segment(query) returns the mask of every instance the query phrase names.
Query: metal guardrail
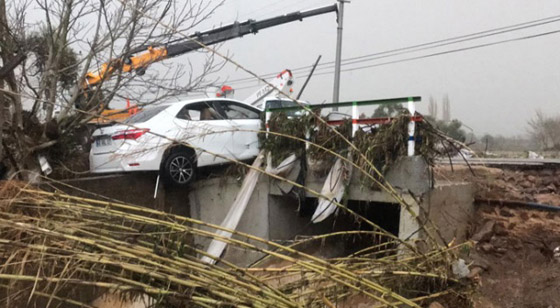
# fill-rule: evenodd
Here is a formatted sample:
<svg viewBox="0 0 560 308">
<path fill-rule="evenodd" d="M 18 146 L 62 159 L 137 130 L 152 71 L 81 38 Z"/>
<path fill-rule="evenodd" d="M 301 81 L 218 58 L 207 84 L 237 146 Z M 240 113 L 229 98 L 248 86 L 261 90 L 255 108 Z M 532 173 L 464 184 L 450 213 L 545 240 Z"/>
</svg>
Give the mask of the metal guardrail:
<svg viewBox="0 0 560 308">
<path fill-rule="evenodd" d="M 319 109 L 339 107 L 363 106 L 368 105 L 374 105 L 393 104 L 413 102 L 421 102 L 421 97 L 417 96 L 407 97 L 384 99 L 374 100 L 354 101 L 335 103 L 322 104 L 302 106 L 285 107 L 269 108 L 264 111 L 269 112 L 279 112 L 300 110 L 304 109 L 310 111 L 314 109 Z"/>
</svg>

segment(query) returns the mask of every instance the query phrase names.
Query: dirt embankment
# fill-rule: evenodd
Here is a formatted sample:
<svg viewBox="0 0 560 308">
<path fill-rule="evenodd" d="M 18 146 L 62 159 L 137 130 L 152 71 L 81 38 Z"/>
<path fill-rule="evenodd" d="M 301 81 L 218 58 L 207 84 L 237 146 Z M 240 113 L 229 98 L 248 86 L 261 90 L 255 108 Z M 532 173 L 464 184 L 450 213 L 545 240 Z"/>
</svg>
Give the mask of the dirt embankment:
<svg viewBox="0 0 560 308">
<path fill-rule="evenodd" d="M 556 170 L 526 170 L 522 171 L 504 170 L 496 168 L 490 168 L 479 166 L 472 166 L 472 171 L 467 166 L 461 165 L 457 165 L 452 168 L 449 166 L 439 166 L 434 169 L 434 174 L 435 180 L 440 182 L 453 181 L 461 181 L 470 182 L 475 185 L 475 199 L 482 199 L 507 200 L 533 202 L 556 206 L 560 206 L 560 169 Z"/>
<path fill-rule="evenodd" d="M 560 245 L 560 212 L 536 210 L 526 207 L 510 207 L 489 204 L 485 202 L 477 202 L 470 238 L 475 244 L 469 255 L 471 274 L 475 275 L 480 285 L 474 297 L 474 308 L 504 307 L 560 308 L 560 258 L 554 256 L 554 249 Z M 435 179 L 441 181 L 464 181 L 473 183 L 475 190 L 475 199 L 485 199 L 536 202 L 560 207 L 560 170 L 535 170 L 515 171 L 473 166 L 474 176 L 467 166 L 454 166 L 454 172 L 447 166 L 435 168 Z"/>
<path fill-rule="evenodd" d="M 560 245 L 560 213 L 556 213 L 516 208 L 509 208 L 486 205 L 479 205 L 475 219 L 475 225 L 476 231 L 471 238 L 476 241 L 475 250 L 471 255 L 473 259 L 473 266 L 481 269 L 480 287 L 475 302 L 475 307 L 532 307 L 539 308 L 560 307 L 560 261 L 554 258 L 553 250 Z"/>
</svg>

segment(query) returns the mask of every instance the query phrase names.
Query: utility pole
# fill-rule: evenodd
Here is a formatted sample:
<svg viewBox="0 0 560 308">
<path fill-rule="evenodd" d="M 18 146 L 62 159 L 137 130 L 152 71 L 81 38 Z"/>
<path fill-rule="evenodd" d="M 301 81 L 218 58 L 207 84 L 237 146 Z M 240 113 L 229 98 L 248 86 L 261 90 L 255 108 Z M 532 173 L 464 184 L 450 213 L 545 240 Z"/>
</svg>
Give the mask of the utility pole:
<svg viewBox="0 0 560 308">
<path fill-rule="evenodd" d="M 341 60 L 343 28 L 344 3 L 350 1 L 342 0 L 338 0 L 339 4 L 338 18 L 337 37 L 336 55 L 335 62 L 334 90 L 333 91 L 333 103 L 338 103 L 339 101 L 340 80 Z M 337 106 L 332 110 L 338 111 Z"/>
</svg>

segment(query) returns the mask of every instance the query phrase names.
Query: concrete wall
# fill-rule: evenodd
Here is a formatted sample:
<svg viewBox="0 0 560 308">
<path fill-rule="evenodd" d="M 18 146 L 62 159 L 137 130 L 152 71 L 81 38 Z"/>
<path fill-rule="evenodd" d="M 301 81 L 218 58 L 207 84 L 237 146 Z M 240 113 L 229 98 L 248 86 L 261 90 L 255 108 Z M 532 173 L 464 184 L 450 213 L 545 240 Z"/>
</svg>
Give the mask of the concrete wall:
<svg viewBox="0 0 560 308">
<path fill-rule="evenodd" d="M 199 181 L 191 186 L 191 191 L 189 197 L 191 212 L 191 217 L 209 223 L 220 225 L 227 214 L 241 186 L 242 182 L 230 177 L 223 177 L 204 180 Z M 250 199 L 246 209 L 238 225 L 237 231 L 248 233 L 265 239 L 269 238 L 268 194 L 268 179 L 261 176 L 253 194 Z M 242 266 L 250 264 L 259 258 L 260 254 L 254 253 L 228 246 L 223 257 L 228 260 Z M 209 239 L 196 237 L 194 242 L 203 249 L 206 249 L 210 241 Z M 261 247 L 267 246 L 254 242 L 250 242 Z"/>
<path fill-rule="evenodd" d="M 404 239 L 413 240 L 424 239 L 428 236 L 425 227 L 441 244 L 445 245 L 454 240 L 458 243 L 465 241 L 468 233 L 474 212 L 474 193 L 471 183 L 448 183 L 441 185 L 437 185 L 423 196 L 419 198 L 413 198 L 409 195 L 403 196 L 406 203 L 410 205 L 410 210 L 417 215 L 418 218 L 413 217 L 410 212 L 405 209 L 401 209 L 399 228 L 399 238 Z M 416 200 L 420 201 L 419 205 Z M 425 219 L 428 218 L 429 222 Z"/>
<path fill-rule="evenodd" d="M 431 189 L 432 182 L 427 165 L 422 159 L 416 157 L 402 159 L 388 175 L 395 189 L 420 219 L 414 218 L 409 210 L 401 209 L 398 230 L 399 238 L 413 240 L 425 238 L 426 234 L 421 230 L 427 215 L 435 225 L 447 244 L 454 238 L 460 241 L 465 239 L 473 209 L 472 187 L 465 183 L 438 185 Z M 335 218 L 331 217 L 325 221 L 317 224 L 310 223 L 310 214 L 301 214 L 298 210 L 298 200 L 285 195 L 293 186 L 261 175 L 260 181 L 237 230 L 281 243 L 299 236 L 313 235 L 332 232 L 335 228 Z M 192 187 L 190 198 L 192 218 L 218 224 L 223 220 L 240 187 L 240 183 L 230 179 L 226 180 L 222 179 L 201 180 Z M 358 173 L 354 171 L 348 195 L 348 199 L 371 202 L 372 206 L 379 203 L 396 203 L 393 197 L 384 191 L 372 190 L 363 186 Z M 249 264 L 261 256 L 237 250 L 228 247 L 225 257 L 230 261 L 243 265 Z M 305 186 L 319 193 L 325 179 L 308 172 Z M 315 197 L 314 193 L 306 192 L 307 201 Z M 208 241 L 199 241 L 204 246 L 208 245 Z M 412 190 L 414 197 L 409 194 Z"/>
<path fill-rule="evenodd" d="M 395 163 L 387 172 L 385 176 L 386 181 L 391 184 L 394 188 L 408 193 L 409 192 L 417 196 L 420 196 L 428 192 L 433 185 L 429 167 L 423 157 L 419 156 L 414 156 L 412 157 L 400 157 Z"/>
<path fill-rule="evenodd" d="M 422 206 L 432 223 L 438 228 L 439 232 L 446 244 L 454 240 L 459 243 L 467 240 L 467 235 L 474 213 L 474 191 L 471 183 L 447 183 L 449 184 L 437 185 L 423 198 Z"/>
<path fill-rule="evenodd" d="M 268 219 L 269 229 L 269 236 L 270 240 L 282 243 L 287 240 L 292 240 L 297 236 L 310 236 L 332 232 L 333 219 L 327 219 L 324 223 L 318 224 L 313 224 L 310 222 L 311 214 L 308 210 L 302 209 L 298 210 L 299 204 L 297 199 L 287 196 L 270 195 L 268 199 L 268 207 L 269 215 Z M 312 200 L 308 199 L 303 201 L 302 207 L 309 207 Z"/>
<path fill-rule="evenodd" d="M 190 212 L 188 198 L 190 188 L 165 188 L 160 184 L 156 199 L 154 195 L 157 173 L 146 173 L 132 173 L 97 176 L 67 180 L 55 185 L 58 189 L 73 195 L 102 200 L 113 199 L 117 201 L 148 207 L 183 216 L 190 216 Z"/>
</svg>

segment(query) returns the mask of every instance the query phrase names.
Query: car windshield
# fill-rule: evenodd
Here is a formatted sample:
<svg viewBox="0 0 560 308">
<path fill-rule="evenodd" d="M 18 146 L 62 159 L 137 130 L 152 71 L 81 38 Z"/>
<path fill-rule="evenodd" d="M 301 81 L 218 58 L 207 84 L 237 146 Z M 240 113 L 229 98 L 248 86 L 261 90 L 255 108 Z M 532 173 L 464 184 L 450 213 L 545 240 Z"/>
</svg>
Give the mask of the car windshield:
<svg viewBox="0 0 560 308">
<path fill-rule="evenodd" d="M 151 107 L 144 109 L 141 110 L 141 111 L 125 120 L 124 123 L 128 124 L 132 124 L 145 122 L 149 120 L 155 116 L 168 107 L 168 106 L 164 105 L 162 106 Z"/>
</svg>

